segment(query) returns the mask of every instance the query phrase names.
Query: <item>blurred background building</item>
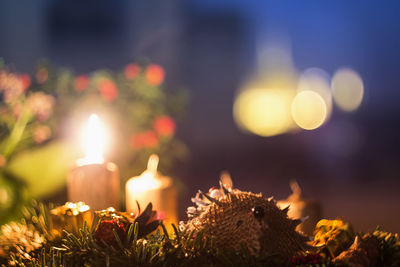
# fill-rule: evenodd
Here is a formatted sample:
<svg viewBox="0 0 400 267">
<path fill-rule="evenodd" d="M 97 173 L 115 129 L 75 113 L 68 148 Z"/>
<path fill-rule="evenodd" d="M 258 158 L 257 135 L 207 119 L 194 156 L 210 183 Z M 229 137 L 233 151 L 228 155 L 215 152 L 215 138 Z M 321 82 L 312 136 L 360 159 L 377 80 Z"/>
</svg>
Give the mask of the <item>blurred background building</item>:
<svg viewBox="0 0 400 267">
<path fill-rule="evenodd" d="M 371 1 L 332 1 L 328 2 L 304 1 L 156 1 L 94 0 L 74 1 L 61 0 L 17 1 L 8 0 L 0 2 L 0 56 L 21 71 L 31 71 L 38 59 L 47 58 L 59 66 L 71 68 L 77 72 L 85 73 L 101 68 L 120 69 L 133 60 L 148 59 L 165 67 L 167 73 L 166 84 L 169 88 L 184 87 L 190 90 L 190 106 L 184 122 L 178 125 L 178 134 L 187 144 L 191 152 L 189 160 L 176 168 L 176 172 L 186 188 L 181 195 L 181 219 L 185 218 L 184 211 L 197 189 L 205 190 L 217 184 L 219 173 L 228 169 L 237 188 L 285 198 L 290 192 L 289 179 L 297 179 L 306 195 L 318 200 L 323 206 L 324 217 L 333 218 L 343 216 L 351 221 L 358 230 L 372 230 L 378 223 L 391 231 L 400 231 L 400 181 L 399 176 L 400 122 L 400 79 L 398 73 L 400 66 L 400 19 L 398 15 L 400 4 L 396 1 L 388 1 L 380 5 Z M 359 104 L 342 104 L 334 97 L 331 108 L 323 101 L 323 117 L 313 130 L 303 130 L 298 121 L 287 129 L 272 136 L 247 129 L 234 115 L 234 106 L 240 93 L 252 86 L 252 82 L 275 76 L 275 72 L 288 64 L 291 70 L 283 69 L 279 78 L 284 80 L 284 90 L 299 91 L 297 82 L 308 68 L 318 68 L 330 88 L 337 70 L 351 69 L 362 82 L 361 95 L 352 95 L 348 99 L 360 98 Z M 279 49 L 271 53 L 270 47 Z M 261 81 L 267 87 L 269 81 Z"/>
</svg>

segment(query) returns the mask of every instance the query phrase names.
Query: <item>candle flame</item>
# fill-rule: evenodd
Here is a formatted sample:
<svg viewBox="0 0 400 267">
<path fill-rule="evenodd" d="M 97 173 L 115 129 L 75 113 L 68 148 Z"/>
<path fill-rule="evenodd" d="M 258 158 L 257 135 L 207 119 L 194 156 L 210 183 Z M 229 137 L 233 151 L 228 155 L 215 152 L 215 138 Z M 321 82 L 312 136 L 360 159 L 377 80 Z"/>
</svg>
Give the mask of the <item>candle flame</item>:
<svg viewBox="0 0 400 267">
<path fill-rule="evenodd" d="M 161 181 L 157 179 L 156 178 L 153 174 L 148 172 L 144 172 L 140 177 L 141 178 L 136 179 L 135 190 L 133 191 L 140 190 L 138 191 L 146 190 L 150 190 L 158 188 L 161 186 Z"/>
<path fill-rule="evenodd" d="M 158 177 L 158 174 L 157 169 L 159 161 L 159 157 L 157 155 L 153 154 L 149 157 L 147 168 L 139 177 L 134 179 L 130 179 L 127 183 L 127 185 L 130 189 L 130 191 L 135 192 L 140 192 L 146 190 L 150 190 L 154 189 L 159 188 L 163 185 L 161 181 Z"/>
<path fill-rule="evenodd" d="M 83 133 L 82 140 L 83 146 L 85 150 L 85 156 L 83 159 L 79 159 L 78 162 L 79 165 L 96 164 L 100 164 L 104 162 L 103 153 L 105 146 L 106 138 L 105 131 L 97 115 L 92 113 L 89 118 L 88 123 Z"/>
</svg>

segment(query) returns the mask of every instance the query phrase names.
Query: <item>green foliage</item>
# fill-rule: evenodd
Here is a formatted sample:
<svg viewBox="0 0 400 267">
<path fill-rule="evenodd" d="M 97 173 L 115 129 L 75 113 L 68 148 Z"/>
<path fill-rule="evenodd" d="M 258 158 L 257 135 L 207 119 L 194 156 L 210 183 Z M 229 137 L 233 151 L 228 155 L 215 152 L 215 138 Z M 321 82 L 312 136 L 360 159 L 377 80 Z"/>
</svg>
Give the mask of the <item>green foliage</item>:
<svg viewBox="0 0 400 267">
<path fill-rule="evenodd" d="M 168 238 L 168 233 L 159 230 L 154 234 L 150 235 L 147 239 L 135 239 L 138 229 L 133 230 L 133 234 L 130 240 L 125 244 L 119 241 L 119 249 L 108 246 L 102 247 L 98 244 L 89 230 L 84 228 L 81 232 L 80 236 L 76 236 L 70 233 L 66 233 L 60 247 L 43 248 L 38 257 L 33 259 L 29 262 L 25 262 L 20 259 L 13 258 L 17 266 L 51 266 L 277 266 L 278 262 L 274 261 L 274 256 L 269 256 L 257 257 L 249 255 L 244 248 L 242 252 L 222 251 L 213 245 L 212 241 L 203 239 L 201 233 L 194 238 L 189 239 L 184 233 L 178 233 L 179 237 Z"/>
<path fill-rule="evenodd" d="M 379 241 L 380 256 L 378 266 L 385 266 L 389 267 L 400 266 L 400 239 L 398 233 L 394 234 L 389 232 L 382 231 L 382 230 L 378 228 L 374 231 L 373 235 L 377 237 Z"/>
<path fill-rule="evenodd" d="M 34 202 L 31 206 L 24 209 L 24 218 L 21 222 L 3 226 L 0 236 L 0 266 L 64 267 L 81 266 L 163 266 L 285 266 L 286 264 L 279 261 L 279 255 L 251 255 L 244 244 L 241 251 L 224 250 L 216 246 L 213 239 L 206 239 L 202 231 L 182 231 L 173 225 L 174 233 L 168 233 L 162 222 L 156 232 L 147 235 L 140 229 L 141 221 L 147 221 L 153 212 L 150 204 L 140 218 L 138 217 L 129 225 L 123 240 L 114 228 L 113 232 L 116 243 L 111 244 L 97 238 L 95 234 L 102 220 L 108 220 L 113 218 L 111 213 L 104 213 L 96 217 L 89 228 L 85 222 L 77 234 L 64 231 L 62 236 L 52 234 L 49 211 L 53 207 Z M 379 261 L 377 266 L 399 266 L 400 260 L 400 242 L 398 234 L 394 234 L 378 229 L 372 233 L 379 239 Z M 326 248 L 327 243 L 340 244 L 346 241 L 340 233 L 345 229 L 349 230 L 347 223 L 340 220 L 323 220 L 317 227 L 321 232 L 318 241 L 325 240 L 323 244 L 317 244 Z M 292 266 L 311 266 L 318 267 L 337 266 L 334 258 L 330 256 L 324 257 L 324 251 L 315 252 L 308 252 L 297 255 L 292 259 Z M 352 234 L 352 242 L 356 234 Z M 4 231 L 5 227 L 9 230 Z"/>
<path fill-rule="evenodd" d="M 104 242 L 100 243 L 93 237 L 99 222 L 93 222 L 90 229 L 84 224 L 78 235 L 65 232 L 61 238 L 54 239 L 49 228 L 48 217 L 48 210 L 43 204 L 36 204 L 25 211 L 26 219 L 20 224 L 29 225 L 47 239 L 41 247 L 27 252 L 19 243 L 19 249 L 8 248 L 5 252 L 6 258 L 0 259 L 0 263 L 18 266 L 95 266 L 277 266 L 281 264 L 274 255 L 250 255 L 244 246 L 241 252 L 225 251 L 216 247 L 213 240 L 205 239 L 202 232 L 183 232 L 174 227 L 174 233 L 168 233 L 165 227 L 161 222 L 160 229 L 144 238 L 140 238 L 138 223 L 130 224 L 125 242 L 121 240 L 116 232 L 114 232 L 118 247 L 111 246 Z M 6 248 L 0 244 L 0 251 Z"/>
<path fill-rule="evenodd" d="M 0 171 L 0 225 L 1 225 L 11 220 L 14 220 L 20 217 L 21 213 L 20 212 L 26 198 L 26 193 L 24 185 L 17 177 L 11 173 L 6 171 Z"/>
<path fill-rule="evenodd" d="M 71 149 L 70 145 L 64 142 L 58 141 L 53 141 L 39 148 L 33 148 L 29 150 L 25 150 L 14 157 L 7 167 L 7 170 L 15 175 L 29 187 L 29 195 L 34 198 L 37 198 L 54 192 L 63 188 L 65 184 L 67 172 L 69 168 L 73 164 L 77 157 L 77 153 Z M 24 165 L 24 169 L 20 167 Z M 36 178 L 40 176 L 40 180 Z"/>
</svg>

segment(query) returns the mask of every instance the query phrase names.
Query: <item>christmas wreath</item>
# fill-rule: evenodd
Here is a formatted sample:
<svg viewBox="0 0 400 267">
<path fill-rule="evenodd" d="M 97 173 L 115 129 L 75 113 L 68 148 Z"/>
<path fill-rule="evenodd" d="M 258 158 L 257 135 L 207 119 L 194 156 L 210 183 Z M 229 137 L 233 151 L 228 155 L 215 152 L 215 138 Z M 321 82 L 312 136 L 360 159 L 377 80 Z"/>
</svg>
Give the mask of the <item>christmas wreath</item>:
<svg viewBox="0 0 400 267">
<path fill-rule="evenodd" d="M 280 209 L 273 198 L 265 198 L 261 195 L 241 191 L 221 182 L 221 189 L 214 189 L 207 193 L 200 192 L 192 199 L 196 206 L 188 208 L 189 220 L 173 227 L 174 232 L 168 232 L 162 222 L 158 221 L 150 203 L 143 211 L 136 214 L 116 211 L 112 208 L 94 213 L 93 220 L 89 207 L 83 203 L 70 203 L 56 208 L 36 202 L 24 210 L 25 219 L 2 226 L 0 237 L 0 264 L 14 266 L 246 266 L 400 266 L 400 239 L 398 235 L 378 229 L 371 233 L 355 232 L 349 223 L 341 219 L 329 220 L 325 219 L 318 221 L 312 239 L 294 230 L 301 221 L 292 219 L 287 216 L 288 208 Z"/>
</svg>

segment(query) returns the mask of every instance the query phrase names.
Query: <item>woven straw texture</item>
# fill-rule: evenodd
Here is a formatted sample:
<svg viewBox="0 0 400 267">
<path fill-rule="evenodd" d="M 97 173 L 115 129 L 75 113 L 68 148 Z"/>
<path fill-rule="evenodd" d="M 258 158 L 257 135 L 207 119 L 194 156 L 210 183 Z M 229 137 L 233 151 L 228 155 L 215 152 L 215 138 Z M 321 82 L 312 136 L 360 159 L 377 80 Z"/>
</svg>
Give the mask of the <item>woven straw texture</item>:
<svg viewBox="0 0 400 267">
<path fill-rule="evenodd" d="M 184 226 L 189 231 L 194 231 L 204 230 L 205 238 L 213 238 L 217 246 L 223 248 L 236 250 L 240 250 L 242 246 L 246 247 L 252 254 L 264 253 L 273 254 L 278 254 L 284 259 L 288 260 L 296 253 L 303 250 L 308 246 L 305 243 L 307 238 L 295 230 L 298 223 L 288 218 L 285 210 L 279 209 L 276 205 L 276 201 L 272 199 L 266 199 L 259 194 L 255 194 L 248 192 L 243 192 L 235 189 L 214 202 L 209 202 L 208 205 L 201 205 L 197 207 L 198 215 L 187 222 Z M 255 214 L 256 209 L 259 213 Z"/>
</svg>

